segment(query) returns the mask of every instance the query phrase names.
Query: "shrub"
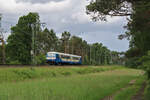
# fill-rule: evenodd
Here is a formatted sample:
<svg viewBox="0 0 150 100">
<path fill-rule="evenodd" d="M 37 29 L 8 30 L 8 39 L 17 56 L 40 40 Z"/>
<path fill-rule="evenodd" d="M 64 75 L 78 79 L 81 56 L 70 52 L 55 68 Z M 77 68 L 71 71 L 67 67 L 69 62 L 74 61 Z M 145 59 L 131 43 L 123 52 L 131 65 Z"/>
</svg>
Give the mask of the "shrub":
<svg viewBox="0 0 150 100">
<path fill-rule="evenodd" d="M 12 65 L 17 65 L 22 64 L 17 60 L 13 61 L 10 61 L 9 64 Z"/>
<path fill-rule="evenodd" d="M 149 61 L 143 62 L 143 66 L 145 69 L 148 75 L 149 80 L 150 78 L 150 59 Z"/>
<path fill-rule="evenodd" d="M 150 92 L 150 81 L 148 82 L 147 83 L 147 89 L 146 87 L 145 91 L 144 95 L 145 93 L 144 97 L 144 100 L 149 100 L 150 98 L 150 94 L 149 96 Z"/>
<path fill-rule="evenodd" d="M 36 55 L 35 60 L 37 65 L 42 65 L 46 64 L 46 59 L 45 55 L 41 54 L 37 56 Z"/>
<path fill-rule="evenodd" d="M 18 76 L 22 78 L 22 80 L 27 79 L 31 79 L 36 77 L 37 76 L 35 70 L 29 69 L 31 70 L 14 70 L 13 72 L 18 75 Z"/>
<path fill-rule="evenodd" d="M 78 70 L 77 73 L 80 74 L 85 74 L 86 73 L 85 70 Z"/>
<path fill-rule="evenodd" d="M 150 78 L 150 51 L 148 51 L 148 54 L 144 56 L 139 59 L 139 63 L 140 61 L 141 63 L 140 69 L 141 68 L 143 69 L 146 70 L 149 80 Z"/>
<path fill-rule="evenodd" d="M 65 76 L 70 76 L 71 74 L 71 72 L 62 72 L 61 74 Z"/>
<path fill-rule="evenodd" d="M 140 65 L 139 61 L 139 57 L 135 57 L 133 58 L 129 58 L 127 61 L 126 59 L 125 66 L 132 68 L 138 68 L 139 64 Z"/>
<path fill-rule="evenodd" d="M 58 75 L 54 72 L 51 72 L 52 76 L 55 77 Z"/>
</svg>

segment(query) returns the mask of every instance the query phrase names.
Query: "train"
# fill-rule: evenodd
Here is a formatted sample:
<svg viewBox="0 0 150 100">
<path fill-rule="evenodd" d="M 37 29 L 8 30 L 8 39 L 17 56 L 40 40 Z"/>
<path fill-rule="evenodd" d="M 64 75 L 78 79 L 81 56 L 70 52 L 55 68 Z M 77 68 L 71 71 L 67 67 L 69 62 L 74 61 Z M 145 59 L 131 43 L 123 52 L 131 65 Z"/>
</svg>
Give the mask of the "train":
<svg viewBox="0 0 150 100">
<path fill-rule="evenodd" d="M 81 65 L 82 63 L 82 57 L 77 55 L 67 54 L 67 53 L 53 52 L 47 52 L 46 57 L 46 62 L 51 65 Z"/>
</svg>

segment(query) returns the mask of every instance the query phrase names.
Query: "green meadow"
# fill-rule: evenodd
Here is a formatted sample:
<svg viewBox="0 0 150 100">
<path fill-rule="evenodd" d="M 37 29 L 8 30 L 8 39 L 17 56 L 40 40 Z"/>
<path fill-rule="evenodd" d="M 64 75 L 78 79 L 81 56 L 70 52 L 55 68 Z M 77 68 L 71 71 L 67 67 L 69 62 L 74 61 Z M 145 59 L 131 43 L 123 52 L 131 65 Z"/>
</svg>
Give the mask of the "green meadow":
<svg viewBox="0 0 150 100">
<path fill-rule="evenodd" d="M 144 81 L 146 79 L 144 75 L 142 70 L 132 69 L 125 68 L 120 66 L 94 66 L 82 67 L 69 66 L 65 67 L 31 67 L 33 68 L 27 67 L 20 68 L 18 67 L 8 68 L 2 67 L 4 68 L 0 68 L 0 100 L 101 100 L 106 97 L 113 94 L 117 91 L 118 91 L 122 88 L 129 86 L 128 87 L 115 95 L 114 100 L 120 100 L 120 98 L 122 98 L 121 100 L 130 100 L 132 96 L 136 94 L 136 92 L 140 89 L 141 85 Z M 131 80 L 135 80 L 135 81 L 134 85 L 128 86 L 130 81 L 133 81 Z"/>
</svg>

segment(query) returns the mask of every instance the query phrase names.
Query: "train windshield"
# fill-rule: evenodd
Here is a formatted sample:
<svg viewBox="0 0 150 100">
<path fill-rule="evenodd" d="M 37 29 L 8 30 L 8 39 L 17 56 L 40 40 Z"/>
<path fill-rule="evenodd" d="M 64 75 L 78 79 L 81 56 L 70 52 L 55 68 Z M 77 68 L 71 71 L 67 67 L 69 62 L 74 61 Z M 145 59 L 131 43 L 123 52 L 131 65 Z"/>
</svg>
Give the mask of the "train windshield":
<svg viewBox="0 0 150 100">
<path fill-rule="evenodd" d="M 48 56 L 51 57 L 56 57 L 56 54 L 52 53 L 48 53 Z"/>
<path fill-rule="evenodd" d="M 56 54 L 52 53 L 48 53 L 47 55 L 47 59 L 56 59 Z"/>
</svg>

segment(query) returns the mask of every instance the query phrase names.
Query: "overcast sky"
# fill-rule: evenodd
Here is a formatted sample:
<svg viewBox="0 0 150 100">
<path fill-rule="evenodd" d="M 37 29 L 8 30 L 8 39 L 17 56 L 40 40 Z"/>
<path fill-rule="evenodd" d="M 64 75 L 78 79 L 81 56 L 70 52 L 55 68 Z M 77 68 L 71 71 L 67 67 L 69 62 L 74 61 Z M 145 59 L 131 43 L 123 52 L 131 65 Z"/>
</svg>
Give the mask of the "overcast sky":
<svg viewBox="0 0 150 100">
<path fill-rule="evenodd" d="M 10 31 L 10 27 L 16 24 L 18 19 L 20 16 L 28 14 L 30 12 L 37 12 L 39 13 L 41 22 L 46 22 L 46 27 L 54 29 L 57 34 L 57 36 L 60 36 L 63 31 L 69 31 L 72 35 L 76 35 L 81 37 L 89 43 L 93 43 L 98 42 L 102 43 L 110 49 L 112 50 L 121 51 L 126 51 L 128 48 L 128 41 L 126 40 L 118 40 L 118 35 L 125 32 L 125 28 L 124 30 L 123 27 L 127 22 L 125 17 L 112 17 L 114 18 L 108 17 L 108 22 L 104 22 L 98 21 L 100 22 L 95 22 L 91 21 L 90 16 L 85 14 L 85 7 L 89 2 L 89 0 L 0 0 L 0 11 L 3 15 L 2 23 L 2 27 L 9 33 Z"/>
</svg>

